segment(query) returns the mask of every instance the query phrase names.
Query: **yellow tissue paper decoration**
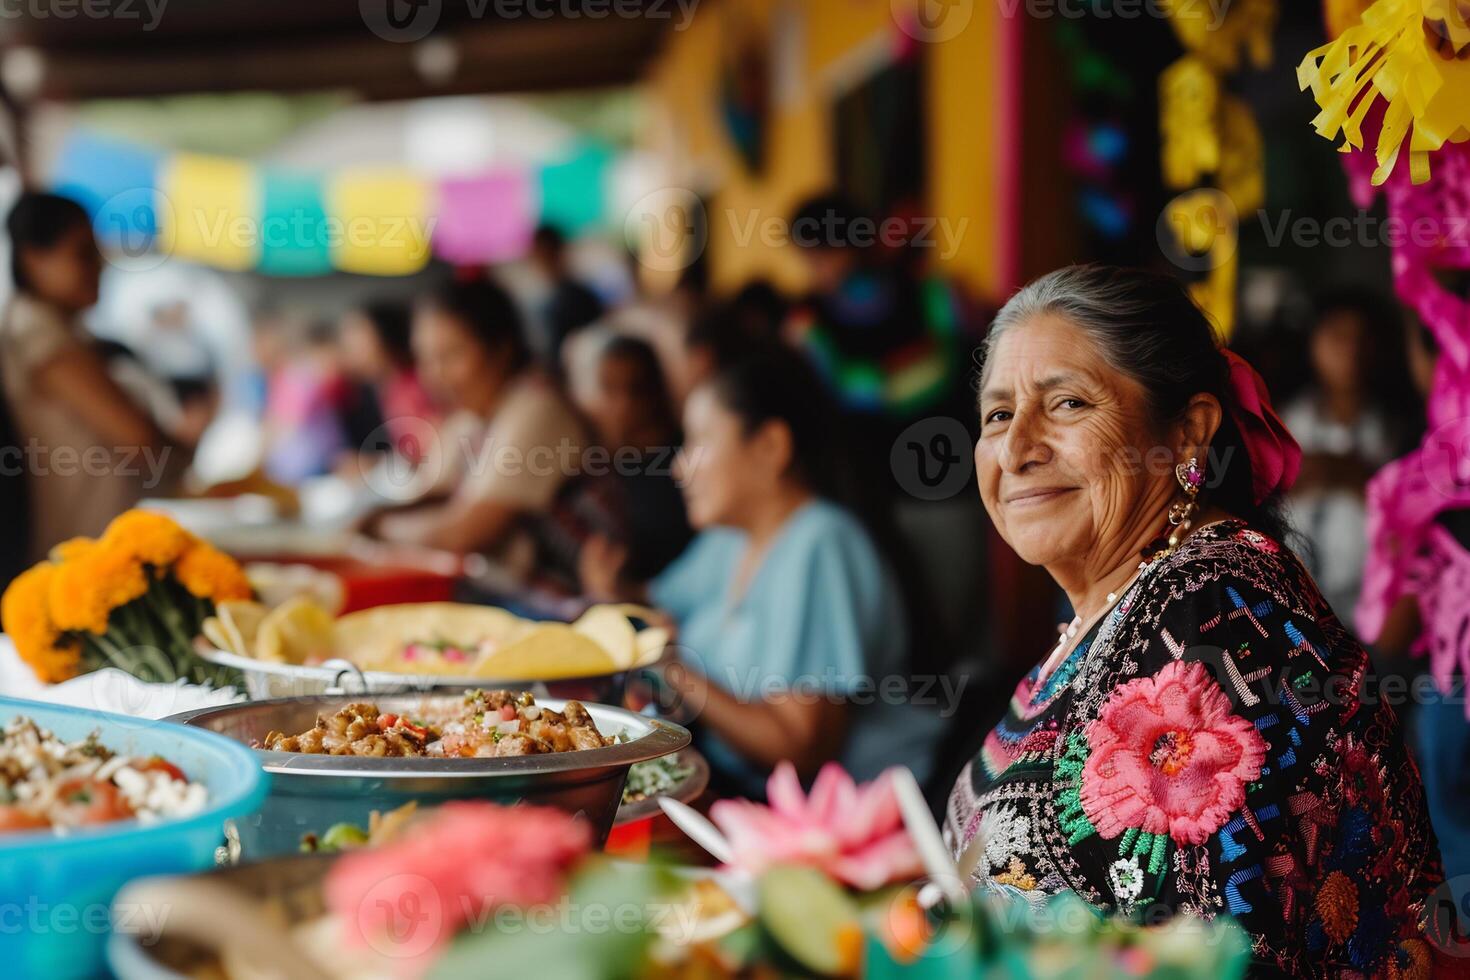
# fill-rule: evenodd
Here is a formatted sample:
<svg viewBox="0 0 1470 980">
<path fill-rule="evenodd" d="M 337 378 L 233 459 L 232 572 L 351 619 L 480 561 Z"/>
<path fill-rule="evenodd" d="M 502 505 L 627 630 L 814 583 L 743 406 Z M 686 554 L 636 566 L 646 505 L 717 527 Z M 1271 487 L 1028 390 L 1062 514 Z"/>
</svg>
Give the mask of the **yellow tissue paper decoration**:
<svg viewBox="0 0 1470 980">
<path fill-rule="evenodd" d="M 1233 332 L 1237 273 L 1238 215 L 1259 209 L 1265 202 L 1263 149 L 1260 131 L 1246 103 L 1224 93 L 1223 76 L 1240 68 L 1246 58 L 1256 68 L 1266 68 L 1271 58 L 1271 37 L 1278 15 L 1277 0 L 1237 0 L 1224 6 L 1187 0 L 1163 0 L 1164 8 L 1186 54 L 1163 71 L 1159 77 L 1161 169 L 1166 186 L 1183 192 L 1166 205 L 1163 219 L 1176 245 L 1187 255 L 1179 264 L 1207 275 L 1189 286 L 1191 294 L 1226 341 Z"/>
<path fill-rule="evenodd" d="M 1256 68 L 1267 68 L 1271 59 L 1271 36 L 1277 20 L 1277 0 L 1236 0 L 1224 5 L 1193 0 L 1163 0 L 1163 7 L 1177 36 L 1184 47 L 1206 61 L 1219 73 L 1231 72 L 1239 68 L 1243 52 Z"/>
<path fill-rule="evenodd" d="M 242 270 L 253 268 L 260 254 L 259 187 L 253 167 L 236 159 L 180 153 L 163 166 L 158 189 L 159 244 L 163 253 L 225 269 Z"/>
<path fill-rule="evenodd" d="M 1364 12 L 1374 0 L 1324 0 L 1324 20 L 1328 39 L 1336 39 L 1347 29 L 1359 23 Z"/>
<path fill-rule="evenodd" d="M 1245 214 L 1259 210 L 1265 203 L 1265 176 L 1263 139 L 1255 118 L 1248 105 L 1240 99 L 1229 97 L 1222 100 L 1220 122 L 1222 132 L 1220 161 L 1217 176 L 1217 186 L 1228 195 L 1238 213 Z"/>
<path fill-rule="evenodd" d="M 1463 0 L 1423 0 L 1425 27 L 1437 54 L 1446 57 L 1464 58 L 1470 51 L 1470 23 L 1467 18 L 1470 7 L 1462 6 Z"/>
<path fill-rule="evenodd" d="M 1216 123 L 1221 97 L 1219 80 L 1203 59 L 1187 55 L 1165 69 L 1160 76 L 1159 83 L 1162 171 L 1166 185 L 1173 188 L 1190 187 L 1218 169 L 1220 161 L 1220 133 Z"/>
<path fill-rule="evenodd" d="M 1180 193 L 1165 206 L 1165 221 L 1179 247 L 1206 272 L 1205 278 L 1188 284 L 1188 290 L 1192 298 L 1212 322 L 1222 342 L 1228 341 L 1233 329 L 1238 262 L 1238 213 L 1231 197 L 1216 188 L 1202 187 Z"/>
<path fill-rule="evenodd" d="M 1381 99 L 1387 105 L 1374 153 L 1377 163 L 1372 182 L 1381 185 L 1393 170 L 1408 140 L 1410 176 L 1415 185 L 1430 179 L 1429 154 L 1447 143 L 1470 140 L 1470 57 L 1456 57 L 1457 52 L 1470 52 L 1470 30 L 1452 0 L 1378 0 L 1363 12 L 1361 22 L 1344 30 L 1336 39 L 1308 53 L 1296 70 L 1301 89 L 1310 89 L 1321 110 L 1312 122 L 1318 134 L 1333 140 L 1341 132 L 1344 151 L 1363 148 L 1362 122 L 1372 105 Z"/>
<path fill-rule="evenodd" d="M 432 204 L 432 187 L 409 171 L 394 169 L 352 169 L 340 172 L 327 184 L 326 199 L 332 264 L 341 271 L 366 275 L 391 276 L 411 274 L 423 268 L 429 259 Z"/>
</svg>

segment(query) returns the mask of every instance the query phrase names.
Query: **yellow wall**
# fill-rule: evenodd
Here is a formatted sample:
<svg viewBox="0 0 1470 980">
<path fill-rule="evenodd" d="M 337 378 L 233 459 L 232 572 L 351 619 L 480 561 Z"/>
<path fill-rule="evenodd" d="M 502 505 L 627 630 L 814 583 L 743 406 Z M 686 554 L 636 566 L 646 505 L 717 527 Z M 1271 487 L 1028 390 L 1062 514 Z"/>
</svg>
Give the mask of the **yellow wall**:
<svg viewBox="0 0 1470 980">
<path fill-rule="evenodd" d="M 784 220 L 803 197 L 827 189 L 832 177 L 829 105 L 833 94 L 844 91 L 844 79 L 859 79 L 905 37 L 897 20 L 910 7 L 924 2 L 953 20 L 930 21 L 950 37 L 931 41 L 927 55 L 930 215 L 947 220 L 957 239 L 957 251 L 943 268 L 981 296 L 998 298 L 1014 286 L 1016 260 L 1013 173 L 1015 134 L 1004 132 L 1014 117 L 1007 102 L 1021 97 L 1006 77 L 1015 65 L 1006 41 L 1021 24 L 1000 14 L 1005 5 L 983 0 L 939 0 L 708 0 L 685 31 L 671 31 L 647 78 L 652 107 L 646 143 L 670 169 L 669 183 L 707 194 L 710 264 L 715 289 L 733 289 L 754 276 L 768 276 L 786 289 L 800 289 L 803 270 L 788 248 L 756 234 L 741 245 L 741 234 L 764 220 Z M 781 77 L 780 33 L 796 25 L 799 83 L 786 92 L 773 83 L 764 173 L 751 177 L 728 140 L 718 113 L 721 65 L 739 30 L 754 31 L 767 42 L 774 75 Z M 795 9 L 797 17 L 783 16 L 783 8 Z"/>
</svg>

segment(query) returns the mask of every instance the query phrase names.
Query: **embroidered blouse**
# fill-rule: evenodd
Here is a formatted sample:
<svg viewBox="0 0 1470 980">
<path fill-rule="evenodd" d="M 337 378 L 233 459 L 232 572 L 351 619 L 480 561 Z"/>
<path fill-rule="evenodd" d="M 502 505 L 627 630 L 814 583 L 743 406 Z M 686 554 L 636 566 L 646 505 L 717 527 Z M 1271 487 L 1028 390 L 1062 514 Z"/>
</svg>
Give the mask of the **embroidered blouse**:
<svg viewBox="0 0 1470 980">
<path fill-rule="evenodd" d="M 1252 937 L 1254 970 L 1294 976 L 1430 977 L 1432 947 L 1420 926 L 1427 900 L 1444 879 L 1419 780 L 1392 708 L 1374 693 L 1367 653 L 1340 623 L 1296 557 L 1278 543 L 1236 520 L 1203 526 L 1174 552 L 1154 561 L 1042 684 L 1035 669 L 1019 684 L 1006 714 L 960 777 L 947 806 L 945 835 L 957 854 L 980 832 L 985 846 L 976 874 L 1036 894 L 1071 890 L 1096 908 L 1115 914 L 1152 918 L 1161 909 L 1210 917 L 1230 913 Z"/>
</svg>

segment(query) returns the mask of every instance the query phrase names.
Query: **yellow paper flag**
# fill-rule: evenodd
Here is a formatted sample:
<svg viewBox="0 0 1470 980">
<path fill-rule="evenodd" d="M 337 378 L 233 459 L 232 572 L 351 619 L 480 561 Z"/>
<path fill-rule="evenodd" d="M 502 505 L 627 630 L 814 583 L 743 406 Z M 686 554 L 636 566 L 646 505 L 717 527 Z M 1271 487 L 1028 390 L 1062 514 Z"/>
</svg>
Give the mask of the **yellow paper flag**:
<svg viewBox="0 0 1470 980">
<path fill-rule="evenodd" d="M 326 198 L 328 221 L 332 231 L 331 252 L 333 265 L 341 271 L 369 275 L 388 276 L 412 274 L 428 263 L 432 190 L 429 184 L 408 171 L 376 169 L 348 170 L 338 173 L 328 184 Z"/>
<path fill-rule="evenodd" d="M 159 243 L 163 253 L 231 270 L 249 269 L 257 263 L 260 252 L 258 184 L 253 168 L 247 163 L 232 159 L 181 153 L 163 164 L 158 193 Z"/>
</svg>

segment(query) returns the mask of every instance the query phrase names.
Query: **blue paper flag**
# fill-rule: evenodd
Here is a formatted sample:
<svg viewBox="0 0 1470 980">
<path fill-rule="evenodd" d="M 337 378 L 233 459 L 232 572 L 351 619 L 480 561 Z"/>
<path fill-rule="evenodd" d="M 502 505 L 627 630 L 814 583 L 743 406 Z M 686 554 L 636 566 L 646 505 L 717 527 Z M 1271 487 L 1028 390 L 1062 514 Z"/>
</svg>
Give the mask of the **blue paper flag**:
<svg viewBox="0 0 1470 980">
<path fill-rule="evenodd" d="M 54 192 L 76 199 L 92 215 L 97 235 L 104 245 L 130 254 L 139 254 L 151 248 L 159 226 L 156 195 L 158 173 L 163 155 L 146 147 L 82 131 L 75 131 L 67 137 L 49 182 Z"/>
</svg>

